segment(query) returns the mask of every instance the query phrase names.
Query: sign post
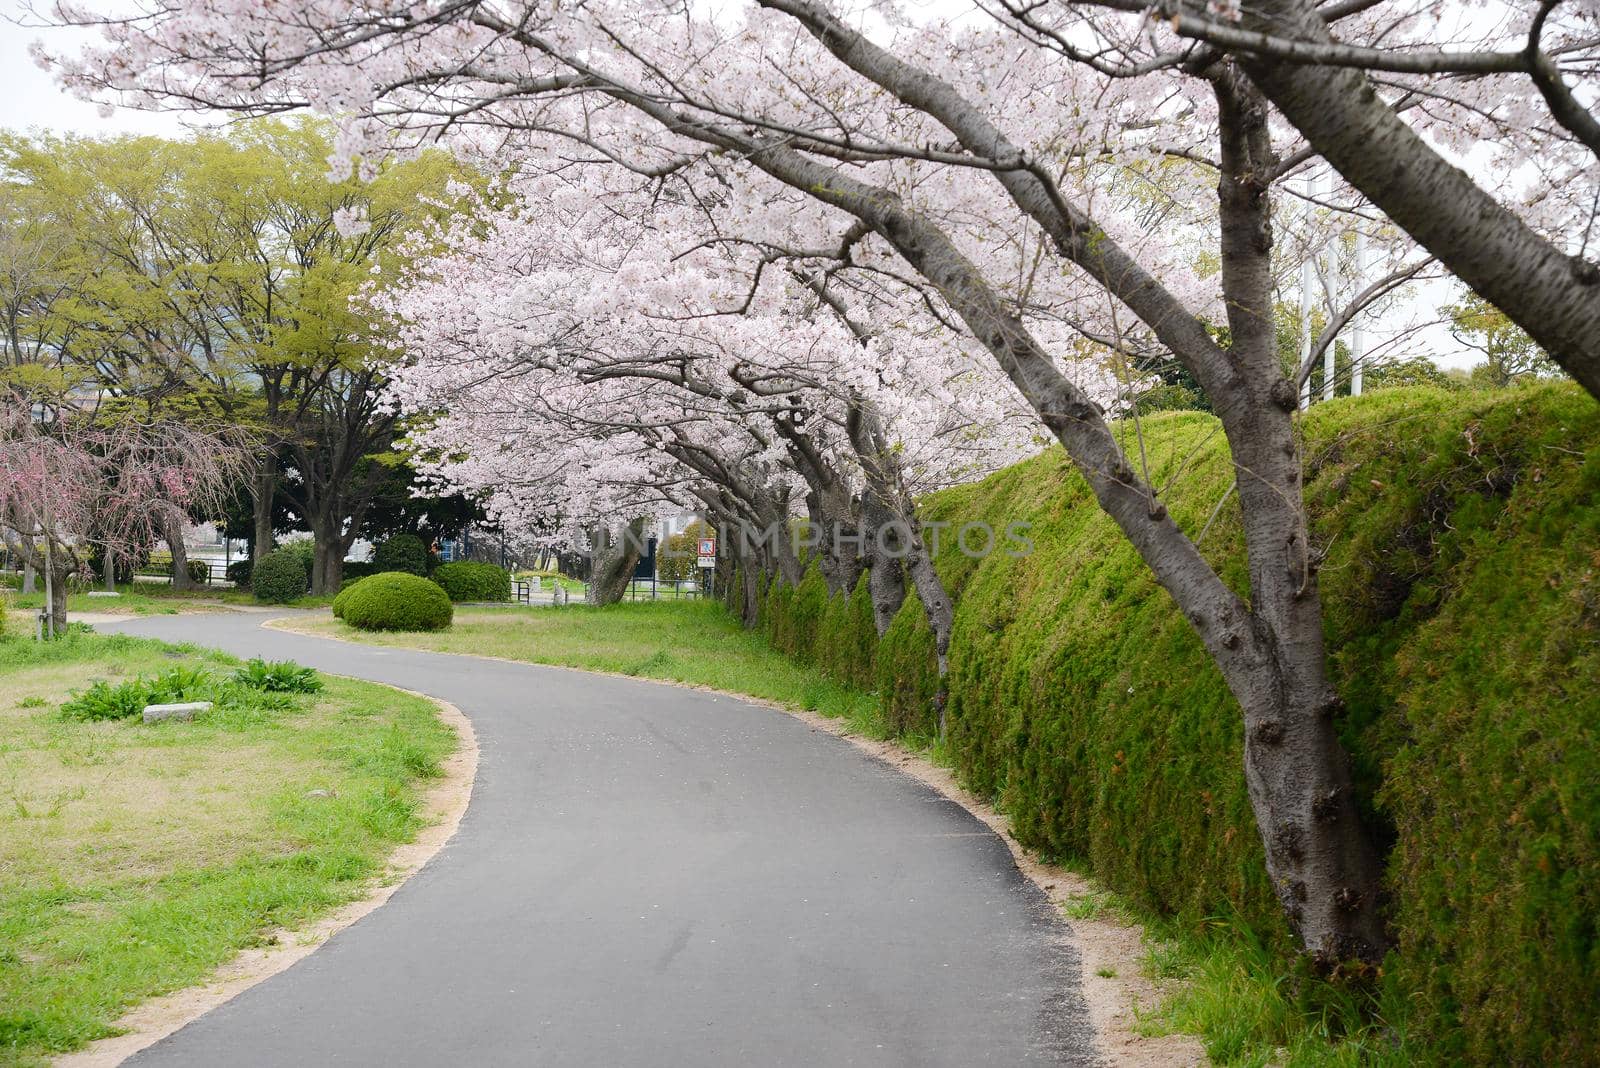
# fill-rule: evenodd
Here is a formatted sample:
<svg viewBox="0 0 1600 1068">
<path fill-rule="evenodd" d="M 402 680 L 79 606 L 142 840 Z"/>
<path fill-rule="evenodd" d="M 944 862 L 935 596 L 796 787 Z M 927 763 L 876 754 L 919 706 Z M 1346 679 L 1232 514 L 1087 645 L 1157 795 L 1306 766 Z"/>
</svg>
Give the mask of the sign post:
<svg viewBox="0 0 1600 1068">
<path fill-rule="evenodd" d="M 716 539 L 712 537 L 698 539 L 697 563 L 702 572 L 702 589 L 709 594 L 713 592 L 711 588 L 716 560 Z"/>
</svg>

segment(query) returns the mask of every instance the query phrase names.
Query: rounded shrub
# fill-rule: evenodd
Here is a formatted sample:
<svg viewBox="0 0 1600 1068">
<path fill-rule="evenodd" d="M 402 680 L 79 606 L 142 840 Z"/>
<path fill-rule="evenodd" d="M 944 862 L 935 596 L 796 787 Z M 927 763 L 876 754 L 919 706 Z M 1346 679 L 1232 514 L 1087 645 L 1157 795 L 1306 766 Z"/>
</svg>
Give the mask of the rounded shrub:
<svg viewBox="0 0 1600 1068">
<path fill-rule="evenodd" d="M 427 579 L 404 572 L 386 572 L 363 579 L 346 590 L 336 600 L 338 613 L 345 622 L 359 629 L 375 631 L 434 631 L 449 628 L 453 617 L 453 610 L 449 597 L 439 585 Z"/>
<path fill-rule="evenodd" d="M 252 571 L 251 581 L 255 598 L 262 603 L 281 604 L 293 601 L 304 595 L 309 589 L 309 574 L 301 555 L 291 550 L 280 549 L 267 554 Z"/>
<path fill-rule="evenodd" d="M 438 565 L 429 577 L 445 590 L 452 602 L 489 602 L 508 601 L 511 596 L 511 579 L 507 570 L 492 564 L 468 561 L 462 561 Z"/>
<path fill-rule="evenodd" d="M 425 577 L 428 573 L 429 556 L 427 547 L 420 538 L 412 534 L 400 534 L 392 537 L 379 544 L 374 551 L 373 562 L 376 573 L 403 572 Z"/>
</svg>

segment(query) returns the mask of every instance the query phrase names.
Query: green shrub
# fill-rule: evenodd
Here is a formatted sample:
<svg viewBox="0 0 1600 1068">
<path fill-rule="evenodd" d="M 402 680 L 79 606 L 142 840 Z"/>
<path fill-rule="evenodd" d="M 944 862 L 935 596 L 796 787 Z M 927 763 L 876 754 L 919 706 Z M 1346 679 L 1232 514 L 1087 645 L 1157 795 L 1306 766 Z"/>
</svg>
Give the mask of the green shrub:
<svg viewBox="0 0 1600 1068">
<path fill-rule="evenodd" d="M 316 560 L 315 540 L 310 537 L 301 536 L 285 542 L 279 547 L 279 551 L 294 553 L 301 561 L 308 575 L 314 572 Z"/>
<path fill-rule="evenodd" d="M 441 564 L 435 568 L 429 577 L 446 591 L 452 602 L 496 602 L 509 601 L 511 596 L 511 581 L 509 573 L 504 569 L 492 564 L 468 561 Z"/>
<path fill-rule="evenodd" d="M 375 549 L 372 563 L 376 573 L 393 572 L 404 572 L 425 577 L 429 571 L 429 554 L 427 546 L 414 534 L 400 534 L 392 537 L 379 544 Z"/>
<path fill-rule="evenodd" d="M 388 572 L 365 578 L 342 594 L 341 619 L 358 629 L 394 631 L 432 631 L 446 629 L 452 622 L 453 610 L 449 597 L 439 585 L 427 579 L 401 572 Z"/>
<path fill-rule="evenodd" d="M 251 583 L 255 599 L 263 603 L 282 604 L 291 602 L 306 594 L 309 588 L 309 573 L 301 554 L 289 549 L 279 549 L 265 555 L 252 571 Z"/>
<path fill-rule="evenodd" d="M 227 580 L 239 589 L 250 587 L 253 561 L 248 557 L 234 561 L 228 565 L 225 572 Z"/>
<path fill-rule="evenodd" d="M 268 692 L 281 693 L 314 693 L 322 690 L 322 683 L 314 669 L 300 665 L 292 661 L 267 662 L 259 658 L 253 658 L 233 673 L 232 680 L 241 685 Z"/>
<path fill-rule="evenodd" d="M 357 580 L 377 573 L 381 570 L 375 562 L 369 561 L 351 561 L 347 560 L 342 563 L 342 579 L 347 580 Z"/>
</svg>

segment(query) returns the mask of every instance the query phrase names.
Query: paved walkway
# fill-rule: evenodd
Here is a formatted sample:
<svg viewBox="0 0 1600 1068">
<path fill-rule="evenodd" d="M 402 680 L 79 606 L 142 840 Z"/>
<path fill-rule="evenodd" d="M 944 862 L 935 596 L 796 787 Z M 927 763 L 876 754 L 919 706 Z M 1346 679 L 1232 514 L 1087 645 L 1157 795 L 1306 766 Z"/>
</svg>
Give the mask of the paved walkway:
<svg viewBox="0 0 1600 1068">
<path fill-rule="evenodd" d="M 129 1061 L 153 1066 L 494 1065 L 951 1065 L 1095 1062 L 1069 930 L 1014 868 L 1005 845 L 964 810 L 836 738 L 768 708 L 676 687 L 549 668 L 337 643 L 260 628 L 259 615 L 212 614 L 143 619 L 101 628 L 214 646 L 238 654 L 284 659 L 438 695 L 471 717 L 482 749 L 476 791 L 456 838 L 384 906 L 331 939 L 327 945 Z"/>
</svg>

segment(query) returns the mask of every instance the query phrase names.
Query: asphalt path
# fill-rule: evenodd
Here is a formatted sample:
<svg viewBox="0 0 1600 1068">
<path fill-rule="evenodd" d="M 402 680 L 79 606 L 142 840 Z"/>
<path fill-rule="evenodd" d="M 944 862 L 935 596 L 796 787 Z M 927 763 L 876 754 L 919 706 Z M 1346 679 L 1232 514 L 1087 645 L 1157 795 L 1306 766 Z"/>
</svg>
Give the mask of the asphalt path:
<svg viewBox="0 0 1600 1068">
<path fill-rule="evenodd" d="M 689 689 L 560 669 L 341 643 L 264 629 L 259 615 L 229 613 L 150 618 L 100 628 L 216 647 L 238 655 L 282 659 L 436 695 L 457 705 L 472 721 L 482 750 L 474 795 L 456 837 L 385 904 L 298 962 L 127 1061 L 139 1066 L 502 1065 L 951 1065 L 1098 1062 L 1068 927 L 1013 864 L 1005 844 L 961 807 L 825 732 L 769 708 Z"/>
</svg>

